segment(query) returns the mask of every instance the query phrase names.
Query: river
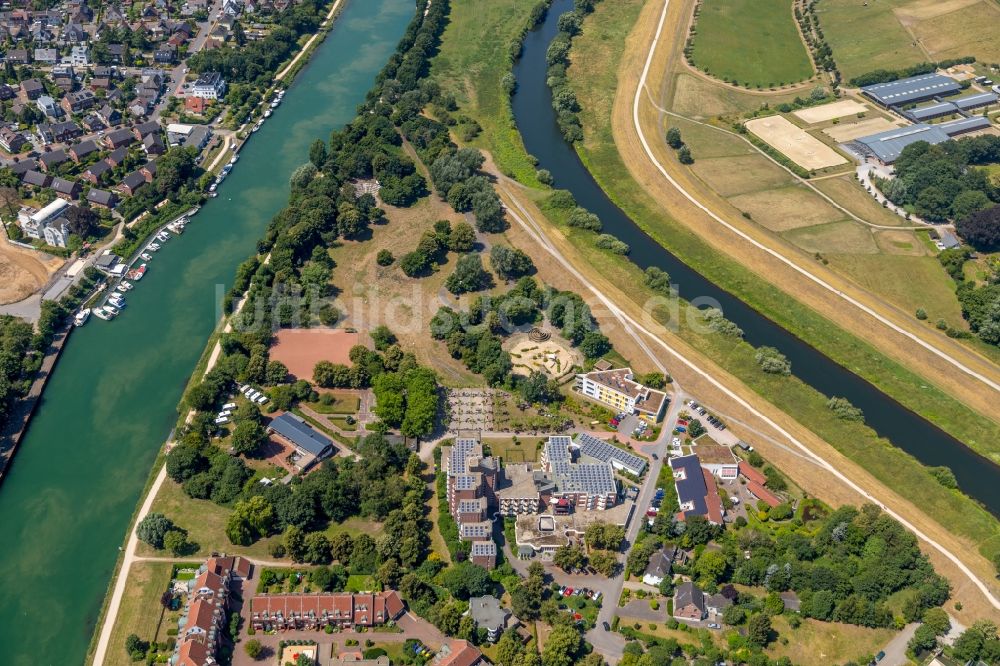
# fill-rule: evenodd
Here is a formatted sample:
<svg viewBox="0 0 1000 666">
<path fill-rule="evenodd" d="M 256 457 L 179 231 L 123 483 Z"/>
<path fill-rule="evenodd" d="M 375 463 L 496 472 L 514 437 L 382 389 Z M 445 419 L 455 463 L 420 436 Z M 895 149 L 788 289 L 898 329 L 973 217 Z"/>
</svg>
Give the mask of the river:
<svg viewBox="0 0 1000 666">
<path fill-rule="evenodd" d="M 349 0 L 328 36 L 291 87 L 282 105 L 245 146 L 240 160 L 216 197 L 203 207 L 180 238 L 173 239 L 151 260 L 149 272 L 127 297 L 129 307 L 113 323 L 94 319 L 72 334 L 0 493 L 0 523 L 4 537 L 0 568 L 0 665 L 82 664 L 127 526 L 157 453 L 173 425 L 181 392 L 219 317 L 217 303 L 232 281 L 237 265 L 252 253 L 270 218 L 287 202 L 290 172 L 306 160 L 310 143 L 351 119 L 398 42 L 414 12 L 414 0 Z"/>
<path fill-rule="evenodd" d="M 926 465 L 951 467 L 962 490 L 985 505 L 995 515 L 1000 517 L 1000 467 L 975 453 L 961 442 L 879 390 L 869 382 L 851 372 L 719 287 L 674 256 L 644 232 L 608 198 L 571 147 L 561 136 L 551 104 L 551 93 L 546 83 L 546 49 L 558 30 L 558 15 L 573 8 L 573 0 L 555 0 L 542 25 L 527 35 L 521 58 L 513 69 L 518 85 L 512 101 L 515 120 L 528 152 L 538 158 L 540 167 L 548 170 L 554 175 L 554 187 L 569 190 L 578 203 L 598 216 L 605 230 L 627 243 L 632 248 L 628 258 L 642 268 L 657 266 L 668 272 L 683 298 L 709 297 L 716 300 L 727 317 L 744 329 L 746 340 L 755 346 L 768 345 L 778 348 L 791 362 L 792 374 L 825 395 L 845 397 L 864 412 L 867 425 Z"/>
</svg>

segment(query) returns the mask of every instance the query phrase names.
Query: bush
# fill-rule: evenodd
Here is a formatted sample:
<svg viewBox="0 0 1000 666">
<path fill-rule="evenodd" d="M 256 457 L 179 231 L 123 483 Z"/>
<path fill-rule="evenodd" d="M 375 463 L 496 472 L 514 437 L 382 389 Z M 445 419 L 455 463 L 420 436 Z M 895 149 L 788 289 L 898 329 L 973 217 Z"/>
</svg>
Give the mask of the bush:
<svg viewBox="0 0 1000 666">
<path fill-rule="evenodd" d="M 790 375 L 791 369 L 790 361 L 777 349 L 769 346 L 759 347 L 755 358 L 758 365 L 762 371 L 769 374 Z"/>
<path fill-rule="evenodd" d="M 245 644 L 244 648 L 246 653 L 251 659 L 255 660 L 259 659 L 263 652 L 263 646 L 259 640 L 255 639 L 251 639 Z"/>
<path fill-rule="evenodd" d="M 862 422 L 864 421 L 864 415 L 862 410 L 852 405 L 846 398 L 838 397 L 834 397 L 827 401 L 827 407 L 839 418 L 844 420 Z"/>
<path fill-rule="evenodd" d="M 392 252 L 386 249 L 383 249 L 378 252 L 376 259 L 377 264 L 384 267 L 392 264 L 395 260 Z"/>
</svg>

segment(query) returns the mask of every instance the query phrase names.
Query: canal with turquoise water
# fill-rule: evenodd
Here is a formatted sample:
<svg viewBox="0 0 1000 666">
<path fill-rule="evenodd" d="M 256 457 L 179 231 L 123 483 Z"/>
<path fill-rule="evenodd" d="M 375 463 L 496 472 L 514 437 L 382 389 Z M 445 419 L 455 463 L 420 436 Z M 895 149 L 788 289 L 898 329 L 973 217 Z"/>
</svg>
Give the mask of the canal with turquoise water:
<svg viewBox="0 0 1000 666">
<path fill-rule="evenodd" d="M 128 524 L 157 453 L 176 419 L 176 404 L 219 316 L 219 295 L 230 287 L 237 265 L 251 254 L 271 217 L 286 203 L 290 173 L 307 159 L 309 143 L 352 119 L 376 75 L 392 53 L 414 11 L 414 0 L 349 0 L 328 36 L 292 85 L 281 106 L 245 146 L 239 161 L 216 197 L 195 216 L 181 237 L 170 240 L 153 258 L 146 276 L 127 297 L 128 307 L 119 318 L 109 323 L 95 318 L 72 334 L 0 494 L 0 665 L 9 666 L 82 664 Z M 109 653 L 125 648 L 110 644 Z"/>
</svg>

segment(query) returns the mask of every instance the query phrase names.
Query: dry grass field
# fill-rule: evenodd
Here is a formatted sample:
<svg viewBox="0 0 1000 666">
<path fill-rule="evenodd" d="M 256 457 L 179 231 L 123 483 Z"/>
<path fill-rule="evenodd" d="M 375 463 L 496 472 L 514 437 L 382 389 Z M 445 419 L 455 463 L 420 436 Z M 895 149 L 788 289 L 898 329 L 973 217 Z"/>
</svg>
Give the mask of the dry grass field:
<svg viewBox="0 0 1000 666">
<path fill-rule="evenodd" d="M 0 305 L 17 302 L 29 296 L 43 286 L 48 280 L 64 263 L 63 259 L 18 247 L 6 242 L 4 237 L 0 242 Z"/>
<path fill-rule="evenodd" d="M 846 163 L 847 159 L 839 153 L 792 123 L 782 116 L 777 115 L 748 121 L 745 126 L 753 133 L 800 166 L 809 170 L 817 170 Z"/>
<path fill-rule="evenodd" d="M 889 130 L 902 125 L 900 121 L 895 122 L 881 117 L 877 117 L 850 123 L 845 123 L 826 127 L 822 131 L 834 141 L 840 143 L 850 141 L 856 138 Z"/>
<path fill-rule="evenodd" d="M 792 112 L 796 117 L 808 124 L 815 124 L 854 114 L 865 112 L 868 110 L 868 106 L 854 100 L 842 100 L 813 107 L 806 108 Z"/>
<path fill-rule="evenodd" d="M 722 196 L 726 197 L 773 188 L 786 187 L 796 182 L 792 176 L 759 154 L 755 153 L 750 155 L 723 158 L 697 159 L 691 170 L 703 182 Z M 693 152 L 698 150 L 696 142 L 688 142 Z"/>
<path fill-rule="evenodd" d="M 779 232 L 831 222 L 845 218 L 844 214 L 800 184 L 786 187 L 759 191 L 730 198 L 730 202 L 743 212 L 749 213 L 754 221 L 773 231 Z"/>
<path fill-rule="evenodd" d="M 167 638 L 166 631 L 172 626 L 176 628 L 177 612 L 166 612 L 160 603 L 160 596 L 169 587 L 173 566 L 170 562 L 143 562 L 132 563 L 126 587 L 111 635 L 105 663 L 109 666 L 130 666 L 134 663 L 124 648 L 126 638 L 133 633 L 145 641 L 165 642 Z"/>
</svg>

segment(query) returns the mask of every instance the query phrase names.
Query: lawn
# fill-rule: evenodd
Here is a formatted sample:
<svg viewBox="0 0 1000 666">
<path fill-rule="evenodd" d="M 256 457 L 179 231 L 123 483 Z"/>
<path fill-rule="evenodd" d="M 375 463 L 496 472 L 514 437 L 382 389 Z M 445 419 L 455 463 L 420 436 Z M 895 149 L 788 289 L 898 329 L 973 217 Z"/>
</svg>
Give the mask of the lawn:
<svg viewBox="0 0 1000 666">
<path fill-rule="evenodd" d="M 360 403 L 360 399 L 356 394 L 333 391 L 323 391 L 320 395 L 320 400 L 313 402 L 308 402 L 307 405 L 316 412 L 324 414 L 356 414 L 359 408 Z M 332 396 L 328 399 L 333 401 L 328 404 L 324 396 Z"/>
<path fill-rule="evenodd" d="M 109 666 L 130 666 L 133 662 L 124 649 L 126 637 L 134 633 L 145 641 L 165 642 L 167 629 L 175 624 L 177 613 L 166 613 L 160 603 L 161 594 L 167 589 L 170 581 L 173 565 L 167 562 L 135 562 L 131 567 L 125 591 L 111 635 L 105 663 Z"/>
<path fill-rule="evenodd" d="M 771 660 L 786 656 L 794 663 L 843 663 L 853 660 L 857 663 L 866 663 L 867 659 L 882 649 L 886 645 L 896 632 L 890 629 L 874 629 L 845 624 L 804 619 L 798 629 L 791 629 L 786 618 L 783 614 L 772 619 L 772 627 L 778 634 L 779 640 L 771 643 L 766 651 Z M 783 638 L 788 638 L 788 643 L 784 644 Z"/>
<path fill-rule="evenodd" d="M 377 590 L 379 586 L 372 576 L 352 574 L 348 576 L 345 591 L 354 593 Z"/>
<path fill-rule="evenodd" d="M 536 462 L 538 454 L 537 444 L 545 439 L 538 437 L 518 437 L 516 444 L 512 439 L 502 438 L 484 438 L 483 443 L 489 445 L 492 455 L 503 458 L 505 462 L 513 463 Z"/>
<path fill-rule="evenodd" d="M 696 66 L 714 77 L 752 87 L 774 87 L 808 79 L 813 73 L 812 63 L 795 23 L 790 2 L 786 0 L 704 0 L 700 5 L 693 45 L 693 59 Z"/>
</svg>

